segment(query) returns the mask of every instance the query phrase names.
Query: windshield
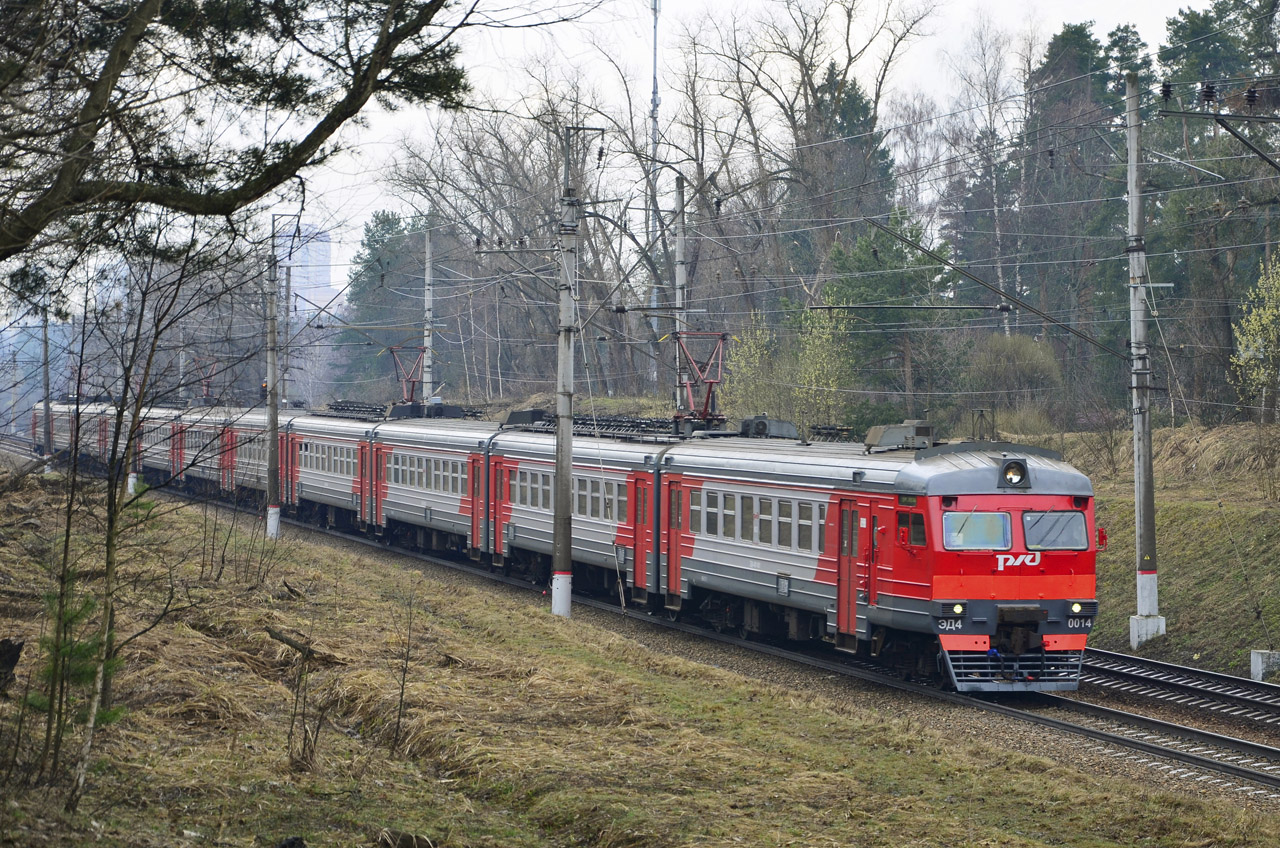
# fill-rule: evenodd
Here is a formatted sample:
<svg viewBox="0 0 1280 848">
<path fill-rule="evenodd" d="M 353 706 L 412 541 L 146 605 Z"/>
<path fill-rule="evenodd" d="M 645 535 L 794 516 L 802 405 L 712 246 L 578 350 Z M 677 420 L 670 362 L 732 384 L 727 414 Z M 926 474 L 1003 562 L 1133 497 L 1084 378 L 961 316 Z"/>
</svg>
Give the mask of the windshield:
<svg viewBox="0 0 1280 848">
<path fill-rule="evenodd" d="M 966 513 L 962 512 L 948 512 L 943 514 L 944 546 L 950 550 L 1008 550 L 1011 544 L 1011 521 L 1008 513 L 998 512 L 971 512 Z"/>
<path fill-rule="evenodd" d="M 1058 512 L 1023 512 L 1023 523 L 1027 549 L 1032 551 L 1039 550 L 1086 550 L 1089 542 L 1084 513 L 1076 511 L 1062 511 Z"/>
</svg>

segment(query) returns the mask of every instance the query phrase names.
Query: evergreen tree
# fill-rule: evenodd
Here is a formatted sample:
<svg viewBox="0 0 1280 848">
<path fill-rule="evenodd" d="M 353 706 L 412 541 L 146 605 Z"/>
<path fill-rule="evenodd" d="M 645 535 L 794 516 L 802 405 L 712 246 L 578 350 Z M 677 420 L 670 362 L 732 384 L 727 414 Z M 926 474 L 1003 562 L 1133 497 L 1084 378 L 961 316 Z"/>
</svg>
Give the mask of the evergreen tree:
<svg viewBox="0 0 1280 848">
<path fill-rule="evenodd" d="M 357 399 L 380 403 L 394 401 L 400 396 L 393 348 L 403 348 L 398 355 L 407 368 L 415 361 L 421 344 L 421 309 L 423 285 L 423 250 L 421 233 L 394 212 L 377 211 L 365 225 L 361 245 L 349 273 L 344 320 L 348 328 L 338 337 L 347 352 L 345 363 L 339 368 L 337 394 L 344 399 Z"/>
<path fill-rule="evenodd" d="M 789 176 L 787 198 L 793 219 L 809 223 L 787 233 L 789 248 L 785 253 L 793 273 L 809 274 L 824 267 L 839 229 L 837 223 L 889 211 L 894 193 L 893 161 L 882 134 L 877 131 L 873 105 L 854 78 L 840 76 L 834 63 L 828 65 L 819 85 L 814 88 L 812 105 L 803 113 L 801 126 L 797 128 L 797 145 Z"/>
<path fill-rule="evenodd" d="M 1251 108 L 1273 108 L 1265 93 L 1257 107 L 1246 104 L 1245 92 L 1256 83 L 1256 74 L 1266 70 L 1270 50 L 1254 18 L 1274 19 L 1274 11 L 1262 15 L 1248 3 L 1220 0 L 1204 11 L 1184 9 L 1168 20 L 1168 45 L 1161 50 L 1162 77 L 1170 83 L 1170 110 L 1206 112 L 1206 117 L 1152 119 L 1144 138 L 1147 149 L 1169 153 L 1199 169 L 1161 159 L 1147 166 L 1153 218 L 1147 241 L 1153 282 L 1173 283 L 1173 290 L 1162 293 L 1161 312 L 1181 319 L 1161 326 L 1168 353 L 1156 360 L 1174 362 L 1167 384 L 1175 398 L 1190 404 L 1190 412 L 1203 421 L 1221 420 L 1234 414 L 1235 391 L 1223 375 L 1232 372 L 1233 325 L 1252 276 L 1241 270 L 1259 267 L 1266 259 L 1271 236 L 1271 202 L 1273 169 L 1210 119 L 1213 111 L 1245 112 Z M 1271 124 L 1233 123 L 1261 149 L 1274 149 L 1277 135 Z M 1213 85 L 1213 101 L 1205 100 L 1206 82 Z"/>
<path fill-rule="evenodd" d="M 909 417 L 920 412 L 916 396 L 921 380 L 916 364 L 922 355 L 929 356 L 938 340 L 935 333 L 915 333 L 915 329 L 942 325 L 945 320 L 933 312 L 891 308 L 951 303 L 952 288 L 947 278 L 932 260 L 884 232 L 877 229 L 859 238 L 850 250 L 837 245 L 832 254 L 833 271 L 841 276 L 829 283 L 825 291 L 826 302 L 833 305 L 878 307 L 860 312 L 855 308 L 845 312 L 848 340 L 844 346 L 857 387 L 892 392 L 901 398 L 901 407 Z M 923 239 L 923 227 L 897 213 L 890 217 L 890 226 L 917 242 Z"/>
</svg>

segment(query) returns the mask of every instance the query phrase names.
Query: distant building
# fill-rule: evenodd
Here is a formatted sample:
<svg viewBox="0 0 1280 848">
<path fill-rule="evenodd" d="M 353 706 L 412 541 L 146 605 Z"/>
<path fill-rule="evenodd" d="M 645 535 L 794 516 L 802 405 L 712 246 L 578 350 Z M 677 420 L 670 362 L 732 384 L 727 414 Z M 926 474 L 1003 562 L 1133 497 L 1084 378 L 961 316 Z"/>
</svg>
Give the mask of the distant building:
<svg viewBox="0 0 1280 848">
<path fill-rule="evenodd" d="M 339 296 L 331 281 L 331 241 L 329 233 L 314 226 L 304 223 L 295 230 L 276 231 L 276 253 L 280 271 L 280 282 L 283 293 L 285 279 L 289 281 L 291 292 L 290 312 L 296 317 L 309 318 L 326 308 L 335 309 L 339 304 Z"/>
<path fill-rule="evenodd" d="M 281 399 L 286 405 L 305 404 L 316 395 L 315 376 L 324 371 L 323 358 L 327 353 L 308 344 L 311 334 L 307 326 L 330 321 L 342 304 L 338 290 L 333 287 L 331 279 L 331 239 L 328 232 L 304 223 L 296 230 L 276 233 L 276 254 L 280 271 L 279 280 L 283 299 L 287 280 L 289 287 L 288 313 L 282 317 L 281 366 L 282 370 Z"/>
<path fill-rule="evenodd" d="M 42 333 L 40 323 L 28 320 L 23 323 L 11 325 L 0 329 L 0 407 L 0 432 L 23 435 L 29 433 L 31 410 L 43 399 L 43 379 L 42 368 L 43 356 Z M 49 329 L 51 392 L 55 400 L 69 393 L 73 382 L 70 375 L 68 350 L 73 330 L 69 324 L 51 323 Z"/>
</svg>

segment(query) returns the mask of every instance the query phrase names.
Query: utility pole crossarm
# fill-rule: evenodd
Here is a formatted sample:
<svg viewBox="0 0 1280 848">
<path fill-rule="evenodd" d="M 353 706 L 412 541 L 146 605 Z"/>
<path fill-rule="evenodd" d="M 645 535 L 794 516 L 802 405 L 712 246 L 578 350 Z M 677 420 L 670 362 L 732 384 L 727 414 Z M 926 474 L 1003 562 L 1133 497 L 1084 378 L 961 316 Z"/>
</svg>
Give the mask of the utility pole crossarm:
<svg viewBox="0 0 1280 848">
<path fill-rule="evenodd" d="M 1238 140 L 1275 169 L 1280 172 L 1280 164 L 1270 155 L 1263 151 L 1236 129 L 1220 117 L 1218 117 L 1214 120 Z"/>
<path fill-rule="evenodd" d="M 1161 117 L 1173 117 L 1207 119 L 1217 120 L 1221 119 L 1260 123 L 1273 123 L 1280 122 L 1280 116 L 1244 115 L 1245 114 L 1193 112 L 1161 109 L 1156 114 Z"/>
<path fill-rule="evenodd" d="M 1162 109 L 1156 113 L 1161 117 L 1174 117 L 1212 120 L 1226 130 L 1234 137 L 1275 169 L 1280 172 L 1280 163 L 1269 154 L 1262 150 L 1235 128 L 1227 121 L 1239 121 L 1249 123 L 1273 123 L 1280 122 L 1280 116 L 1245 115 L 1228 113 L 1212 113 L 1179 111 Z"/>
</svg>

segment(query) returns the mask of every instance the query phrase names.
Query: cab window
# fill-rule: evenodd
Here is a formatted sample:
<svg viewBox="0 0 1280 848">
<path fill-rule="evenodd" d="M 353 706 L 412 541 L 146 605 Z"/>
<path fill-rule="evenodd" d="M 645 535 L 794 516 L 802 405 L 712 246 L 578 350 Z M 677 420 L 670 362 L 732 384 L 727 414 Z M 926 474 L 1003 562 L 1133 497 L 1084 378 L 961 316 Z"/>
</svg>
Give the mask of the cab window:
<svg viewBox="0 0 1280 848">
<path fill-rule="evenodd" d="M 1000 512 L 947 512 L 943 514 L 943 536 L 944 547 L 949 550 L 1008 550 L 1011 545 L 1011 520 L 1008 513 Z"/>
<path fill-rule="evenodd" d="M 1084 513 L 1077 511 L 1056 511 L 1052 512 L 1024 512 L 1022 517 L 1027 549 L 1031 551 L 1046 550 L 1087 550 L 1089 542 Z"/>
</svg>

